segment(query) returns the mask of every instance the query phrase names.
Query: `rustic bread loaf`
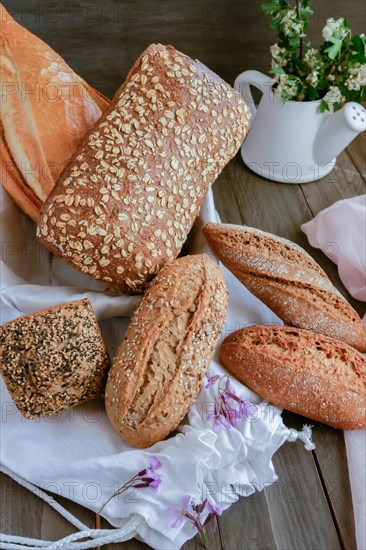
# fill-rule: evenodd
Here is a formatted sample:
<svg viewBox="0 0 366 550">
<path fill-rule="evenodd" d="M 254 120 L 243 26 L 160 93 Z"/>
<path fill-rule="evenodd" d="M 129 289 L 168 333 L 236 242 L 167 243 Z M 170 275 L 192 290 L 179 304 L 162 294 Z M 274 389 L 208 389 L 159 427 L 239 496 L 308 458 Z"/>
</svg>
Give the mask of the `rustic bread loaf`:
<svg viewBox="0 0 366 550">
<path fill-rule="evenodd" d="M 171 261 L 177 256 L 198 213 L 207 191 L 222 169 L 238 150 L 245 136 L 249 118 L 248 108 L 238 93 L 198 61 L 194 61 L 176 50 L 172 46 L 150 45 L 136 62 L 105 113 L 87 136 L 76 154 L 66 168 L 44 206 L 38 225 L 38 236 L 46 246 L 76 269 L 124 292 L 141 292 L 162 266 Z"/>
<path fill-rule="evenodd" d="M 321 333 L 345 342 L 361 351 L 366 352 L 366 330 L 358 314 L 336 289 L 320 266 L 298 244 L 251 227 L 208 223 L 204 229 L 204 234 L 216 254 L 226 267 L 255 295 L 288 324 Z"/>
<path fill-rule="evenodd" d="M 0 182 L 21 209 L 36 222 L 43 203 L 52 189 L 57 179 L 84 136 L 99 118 L 103 110 L 109 105 L 109 101 L 92 88 L 75 73 L 60 56 L 41 40 L 15 21 L 7 11 L 0 3 L 0 70 L 3 86 L 0 98 Z"/>
<path fill-rule="evenodd" d="M 109 366 L 109 359 L 92 306 L 88 298 L 36 312 L 16 319 L 0 327 L 0 372 L 15 403 L 25 418 L 34 418 L 53 414 L 91 399 L 102 393 L 105 385 L 107 370 Z"/>
<path fill-rule="evenodd" d="M 289 327 L 267 326 L 256 326 L 234 332 L 225 339 L 221 347 L 221 359 L 225 367 L 242 382 L 265 399 L 279 407 L 284 408 L 341 429 L 366 429 L 366 362 L 363 355 L 347 344 L 309 331 Z"/>
<path fill-rule="evenodd" d="M 136 447 L 147 447 L 163 439 L 178 426 L 199 393 L 202 377 L 207 369 L 226 316 L 227 292 L 223 276 L 219 267 L 205 255 L 195 255 L 180 258 L 162 269 L 149 287 L 133 317 L 115 357 L 108 379 L 106 391 L 106 409 L 110 420 L 116 431 L 130 444 Z"/>
</svg>

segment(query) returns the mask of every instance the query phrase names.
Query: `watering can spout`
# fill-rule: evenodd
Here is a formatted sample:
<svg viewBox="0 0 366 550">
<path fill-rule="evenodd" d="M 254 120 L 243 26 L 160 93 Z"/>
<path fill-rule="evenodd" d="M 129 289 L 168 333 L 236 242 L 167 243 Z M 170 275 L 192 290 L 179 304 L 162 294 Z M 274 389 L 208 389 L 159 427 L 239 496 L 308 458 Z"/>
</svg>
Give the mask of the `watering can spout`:
<svg viewBox="0 0 366 550">
<path fill-rule="evenodd" d="M 314 144 L 314 156 L 317 162 L 321 165 L 325 165 L 331 162 L 338 154 L 342 152 L 355 137 L 361 132 L 365 130 L 366 124 L 366 113 L 363 106 L 354 102 L 349 102 L 342 109 L 332 114 L 325 118 L 317 133 Z"/>
</svg>

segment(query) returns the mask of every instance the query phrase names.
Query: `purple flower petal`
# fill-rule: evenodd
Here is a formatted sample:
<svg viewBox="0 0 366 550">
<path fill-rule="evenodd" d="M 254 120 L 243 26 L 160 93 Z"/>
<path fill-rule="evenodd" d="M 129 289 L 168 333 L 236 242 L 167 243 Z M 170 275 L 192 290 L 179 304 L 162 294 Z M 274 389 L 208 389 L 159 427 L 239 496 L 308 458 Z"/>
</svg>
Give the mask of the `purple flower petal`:
<svg viewBox="0 0 366 550">
<path fill-rule="evenodd" d="M 188 511 L 187 510 L 191 503 L 192 497 L 189 495 L 184 495 L 182 499 L 182 509 L 186 511 Z"/>
<path fill-rule="evenodd" d="M 212 514 L 219 516 L 222 514 L 223 510 L 223 506 L 222 504 L 216 505 L 208 501 L 206 507 L 208 511 Z"/>
<path fill-rule="evenodd" d="M 180 510 L 173 508 L 168 508 L 168 513 L 174 516 L 176 516 L 175 517 L 174 521 L 170 524 L 172 528 L 177 528 L 182 524 L 185 519 Z"/>
<path fill-rule="evenodd" d="M 149 466 L 151 470 L 156 470 L 160 468 L 161 467 L 161 463 L 159 459 L 158 458 L 154 456 L 150 456 L 148 460 Z"/>
<path fill-rule="evenodd" d="M 205 386 L 206 389 L 214 385 L 220 377 L 219 375 L 215 375 L 211 377 L 208 373 L 207 371 L 205 374 L 208 382 Z"/>
</svg>

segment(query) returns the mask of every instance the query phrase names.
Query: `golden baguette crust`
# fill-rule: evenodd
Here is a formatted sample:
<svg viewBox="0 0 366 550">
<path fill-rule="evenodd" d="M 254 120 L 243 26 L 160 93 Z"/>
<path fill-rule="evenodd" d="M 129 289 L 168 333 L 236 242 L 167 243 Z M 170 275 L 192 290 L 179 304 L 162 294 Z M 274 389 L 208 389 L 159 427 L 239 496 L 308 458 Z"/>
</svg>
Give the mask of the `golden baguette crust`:
<svg viewBox="0 0 366 550">
<path fill-rule="evenodd" d="M 56 306 L 23 316 L 7 323 L 0 327 L 0 372 L 15 403 L 25 418 L 35 418 L 57 413 L 65 409 L 94 398 L 101 394 L 104 389 L 109 361 L 109 357 L 89 298 Z"/>
<path fill-rule="evenodd" d="M 200 391 L 202 378 L 209 365 L 226 316 L 227 294 L 225 282 L 220 268 L 206 255 L 183 257 L 164 267 L 150 285 L 133 317 L 115 357 L 108 379 L 106 391 L 106 409 L 110 420 L 116 431 L 130 444 L 136 447 L 148 447 L 163 439 L 178 426 Z"/>
<path fill-rule="evenodd" d="M 268 401 L 278 406 L 340 429 L 366 429 L 366 362 L 363 355 L 347 344 L 309 331 L 289 327 L 267 326 L 256 326 L 234 332 L 225 339 L 221 347 L 220 354 L 223 365 L 243 383 Z"/>
<path fill-rule="evenodd" d="M 150 45 L 134 64 L 125 81 L 116 93 L 111 105 L 88 135 L 60 178 L 44 207 L 38 223 L 38 237 L 52 251 L 76 269 L 124 292 L 141 292 L 162 266 L 171 261 L 178 255 L 209 188 L 228 161 L 236 154 L 245 136 L 249 119 L 249 110 L 239 94 L 202 64 L 189 58 L 172 47 L 159 45 Z"/>
<path fill-rule="evenodd" d="M 1 182 L 19 207 L 36 222 L 42 204 L 53 187 L 57 179 L 87 131 L 98 119 L 103 111 L 109 104 L 109 100 L 94 90 L 72 70 L 62 58 L 46 44 L 15 21 L 1 4 L 0 7 L 0 63 L 2 80 L 4 85 L 0 103 L 1 118 L 0 166 L 2 173 Z"/>
<path fill-rule="evenodd" d="M 345 342 L 362 352 L 366 352 L 366 329 L 357 313 L 332 284 L 326 274 L 314 260 L 301 247 L 290 241 L 251 227 L 208 223 L 203 230 L 208 241 L 216 254 L 223 263 L 252 293 L 260 299 L 288 324 L 323 334 Z"/>
</svg>

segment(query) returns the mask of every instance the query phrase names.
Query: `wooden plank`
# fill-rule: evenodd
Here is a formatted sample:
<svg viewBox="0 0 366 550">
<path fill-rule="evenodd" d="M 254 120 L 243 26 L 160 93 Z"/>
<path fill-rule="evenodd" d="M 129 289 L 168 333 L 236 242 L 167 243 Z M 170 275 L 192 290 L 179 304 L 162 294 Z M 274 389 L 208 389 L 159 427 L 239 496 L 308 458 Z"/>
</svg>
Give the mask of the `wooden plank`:
<svg viewBox="0 0 366 550">
<path fill-rule="evenodd" d="M 366 137 L 365 132 L 360 133 L 356 139 L 347 147 L 347 152 L 351 158 L 364 180 L 366 179 Z"/>
<path fill-rule="evenodd" d="M 328 496 L 328 502 L 334 516 L 338 531 L 343 547 L 347 549 L 356 549 L 356 541 L 352 497 L 350 485 L 346 450 L 345 447 L 343 430 L 333 430 L 322 424 L 316 423 L 313 430 L 313 440 L 317 447 L 315 455 L 318 462 L 322 477 L 322 482 Z M 316 494 L 317 499 L 320 495 Z"/>
<path fill-rule="evenodd" d="M 5 474 L 0 473 L 0 502 L 1 506 L 0 525 L 0 531 L 6 534 L 19 535 L 31 538 L 41 538 L 42 508 L 37 497 L 19 485 Z"/>
<path fill-rule="evenodd" d="M 279 482 L 266 489 L 266 494 L 273 531 L 278 549 L 300 549 L 335 550 L 341 546 L 324 490 L 311 452 L 304 451 L 301 442 L 291 444 L 285 444 L 274 457 L 274 466 L 280 477 Z"/>
<path fill-rule="evenodd" d="M 251 550 L 272 550 L 276 548 L 276 543 L 273 532 L 266 499 L 265 492 L 257 492 L 248 497 L 242 497 L 225 512 L 219 519 L 219 526 L 224 550 L 230 550 L 236 548 L 247 548 Z"/>
<path fill-rule="evenodd" d="M 72 525 L 64 518 L 58 514 L 55 510 L 45 503 L 42 503 L 41 539 L 46 540 L 58 540 L 71 534 L 76 532 L 77 528 Z M 63 507 L 90 528 L 94 528 L 95 524 L 95 514 L 86 508 L 68 499 L 53 495 L 52 495 Z M 37 505 L 40 506 L 39 500 Z"/>
</svg>

